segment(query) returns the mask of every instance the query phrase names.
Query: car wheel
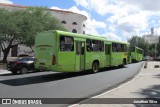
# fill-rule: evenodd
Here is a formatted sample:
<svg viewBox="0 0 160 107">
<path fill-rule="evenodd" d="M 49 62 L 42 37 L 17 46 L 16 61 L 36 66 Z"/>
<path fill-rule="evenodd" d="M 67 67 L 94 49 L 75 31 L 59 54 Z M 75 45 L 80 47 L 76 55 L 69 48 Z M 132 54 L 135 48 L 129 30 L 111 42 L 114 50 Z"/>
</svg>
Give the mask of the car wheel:
<svg viewBox="0 0 160 107">
<path fill-rule="evenodd" d="M 11 71 L 13 75 L 17 74 L 17 71 L 15 70 L 13 70 Z"/>
<path fill-rule="evenodd" d="M 28 69 L 26 68 L 21 68 L 21 72 L 20 70 L 21 74 L 26 74 L 28 71 Z"/>
</svg>

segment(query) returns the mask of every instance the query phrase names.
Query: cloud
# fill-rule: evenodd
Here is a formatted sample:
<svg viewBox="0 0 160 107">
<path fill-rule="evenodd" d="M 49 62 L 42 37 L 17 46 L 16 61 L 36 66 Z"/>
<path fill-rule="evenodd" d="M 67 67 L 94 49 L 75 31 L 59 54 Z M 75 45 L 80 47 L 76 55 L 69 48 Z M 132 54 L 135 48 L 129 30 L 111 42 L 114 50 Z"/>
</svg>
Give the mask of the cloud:
<svg viewBox="0 0 160 107">
<path fill-rule="evenodd" d="M 49 9 L 55 9 L 60 10 L 64 10 L 66 9 L 62 9 L 58 7 L 53 6 Z"/>
<path fill-rule="evenodd" d="M 115 40 L 122 41 L 121 37 L 112 32 L 108 32 L 104 34 L 103 35 L 103 36 L 110 40 Z"/>
<path fill-rule="evenodd" d="M 140 8 L 140 9 L 152 11 L 160 11 L 160 5 L 159 7 L 160 3 L 160 0 L 153 0 L 155 1 L 151 0 L 119 0 L 125 4 L 129 4 L 134 5 Z"/>
<path fill-rule="evenodd" d="M 130 38 L 130 34 L 134 34 L 134 32 L 150 32 L 150 28 L 156 26 L 160 18 L 160 0 L 119 0 L 74 0 L 77 5 L 77 6 L 81 6 L 87 9 L 94 11 L 103 17 L 105 17 L 107 16 L 106 22 L 104 23 L 107 23 L 107 32 L 112 32 L 113 38 L 117 33 L 117 35 L 124 34 L 127 36 L 127 33 Z M 158 30 L 157 32 L 159 32 Z M 113 35 L 114 33 L 115 35 Z"/>
<path fill-rule="evenodd" d="M 119 18 L 118 20 L 117 18 L 117 26 L 116 27 L 121 30 L 123 30 L 127 32 L 133 32 L 137 30 L 142 30 L 147 28 L 148 26 L 147 21 L 147 17 L 148 15 L 147 14 L 139 13 L 138 14 L 134 14 Z"/>
<path fill-rule="evenodd" d="M 67 10 L 69 11 L 73 11 L 71 12 L 78 13 L 84 15 L 88 18 L 90 17 L 90 14 L 83 10 L 80 10 L 75 6 L 72 7 Z"/>
<path fill-rule="evenodd" d="M 160 35 L 160 27 L 156 27 L 155 29 L 154 27 L 154 34 L 156 35 Z"/>
<path fill-rule="evenodd" d="M 102 15 L 105 15 L 107 13 L 106 9 L 105 9 L 109 2 L 107 1 L 109 0 L 74 0 L 76 4 L 84 7 L 88 9 L 93 10 Z"/>
<path fill-rule="evenodd" d="M 0 3 L 13 4 L 13 2 L 9 0 L 0 0 Z"/>
</svg>

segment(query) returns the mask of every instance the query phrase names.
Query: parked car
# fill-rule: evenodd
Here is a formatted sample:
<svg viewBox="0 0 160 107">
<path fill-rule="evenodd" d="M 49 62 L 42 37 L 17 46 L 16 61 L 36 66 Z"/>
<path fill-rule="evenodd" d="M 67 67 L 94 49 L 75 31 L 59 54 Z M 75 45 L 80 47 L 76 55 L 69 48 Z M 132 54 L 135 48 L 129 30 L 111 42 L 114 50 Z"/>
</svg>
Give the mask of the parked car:
<svg viewBox="0 0 160 107">
<path fill-rule="evenodd" d="M 34 57 L 20 57 L 15 60 L 13 61 L 8 61 L 7 64 L 7 69 L 13 73 L 13 74 L 17 74 L 19 70 L 20 72 L 20 73 L 24 74 L 31 70 L 32 70 L 36 69 L 34 67 Z"/>
<path fill-rule="evenodd" d="M 145 61 L 152 61 L 153 59 L 154 58 L 150 56 L 146 56 L 142 59 Z"/>
<path fill-rule="evenodd" d="M 160 56 L 159 56 L 154 60 L 156 61 L 160 61 Z"/>
</svg>

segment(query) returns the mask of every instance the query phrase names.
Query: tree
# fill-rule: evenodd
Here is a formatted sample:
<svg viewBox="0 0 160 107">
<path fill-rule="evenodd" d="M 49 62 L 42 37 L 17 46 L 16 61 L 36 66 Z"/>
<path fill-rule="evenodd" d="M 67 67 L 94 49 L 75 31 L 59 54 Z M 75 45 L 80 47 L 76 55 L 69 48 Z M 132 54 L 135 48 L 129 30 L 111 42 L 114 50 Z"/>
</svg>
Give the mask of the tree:
<svg viewBox="0 0 160 107">
<path fill-rule="evenodd" d="M 157 44 L 157 49 L 158 53 L 157 51 L 157 57 L 160 56 L 160 50 L 159 46 L 160 48 L 160 43 Z"/>
<path fill-rule="evenodd" d="M 131 47 L 137 46 L 138 47 L 143 49 L 144 51 L 144 55 L 148 55 L 149 51 L 149 43 L 146 41 L 145 40 L 143 37 L 134 36 L 127 41 L 130 43 Z"/>
<path fill-rule="evenodd" d="M 30 7 L 25 10 L 9 11 L 4 9 L 0 9 L 0 46 L 4 55 L 2 62 L 6 62 L 6 60 L 11 48 L 18 44 L 23 44 L 32 48 L 33 44 L 34 46 L 34 41 L 36 33 L 41 31 L 48 30 L 61 30 L 66 31 L 66 30 L 60 22 L 59 20 L 54 17 L 51 16 L 51 14 L 48 9 L 40 7 Z"/>
</svg>

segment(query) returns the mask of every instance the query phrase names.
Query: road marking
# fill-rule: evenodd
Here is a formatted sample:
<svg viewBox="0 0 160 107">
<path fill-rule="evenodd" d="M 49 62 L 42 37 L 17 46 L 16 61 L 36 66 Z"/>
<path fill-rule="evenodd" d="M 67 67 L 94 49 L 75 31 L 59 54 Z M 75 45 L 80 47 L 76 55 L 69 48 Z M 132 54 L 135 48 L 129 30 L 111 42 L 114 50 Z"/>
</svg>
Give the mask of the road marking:
<svg viewBox="0 0 160 107">
<path fill-rule="evenodd" d="M 80 102 L 81 103 L 81 104 L 86 101 L 91 99 L 92 98 L 96 98 L 104 95 L 118 89 L 130 83 L 138 78 L 142 75 L 142 72 L 144 68 L 145 63 L 143 63 L 143 64 L 138 75 L 136 76 L 134 76 L 136 77 L 127 82 L 122 84 L 122 85 L 119 86 L 110 90 L 98 95 L 92 97 L 82 101 L 80 101 L 79 103 L 76 104 L 74 104 L 67 107 L 70 107 L 80 106 L 80 104 L 79 104 Z"/>
</svg>

